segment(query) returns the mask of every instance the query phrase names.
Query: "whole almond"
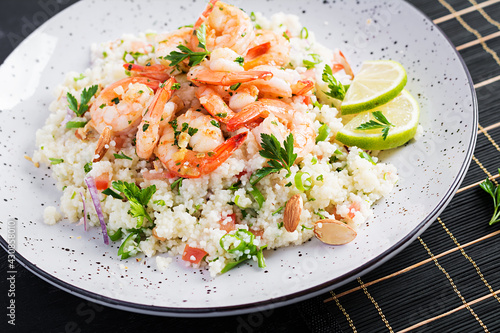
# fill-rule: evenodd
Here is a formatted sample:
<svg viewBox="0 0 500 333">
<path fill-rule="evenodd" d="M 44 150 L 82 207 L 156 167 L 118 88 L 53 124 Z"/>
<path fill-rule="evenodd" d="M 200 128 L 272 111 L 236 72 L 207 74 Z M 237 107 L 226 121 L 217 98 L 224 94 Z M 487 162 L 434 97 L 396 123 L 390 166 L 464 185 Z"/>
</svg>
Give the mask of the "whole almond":
<svg viewBox="0 0 500 333">
<path fill-rule="evenodd" d="M 284 212 L 284 219 L 283 223 L 285 228 L 289 233 L 295 231 L 299 223 L 303 207 L 303 200 L 299 193 L 290 198 L 286 205 Z"/>
<path fill-rule="evenodd" d="M 354 240 L 357 235 L 356 231 L 346 224 L 342 222 L 332 219 L 324 219 L 317 221 L 314 225 L 314 233 L 317 238 L 321 241 L 327 244 L 334 245 L 341 245 L 346 244 Z"/>
</svg>

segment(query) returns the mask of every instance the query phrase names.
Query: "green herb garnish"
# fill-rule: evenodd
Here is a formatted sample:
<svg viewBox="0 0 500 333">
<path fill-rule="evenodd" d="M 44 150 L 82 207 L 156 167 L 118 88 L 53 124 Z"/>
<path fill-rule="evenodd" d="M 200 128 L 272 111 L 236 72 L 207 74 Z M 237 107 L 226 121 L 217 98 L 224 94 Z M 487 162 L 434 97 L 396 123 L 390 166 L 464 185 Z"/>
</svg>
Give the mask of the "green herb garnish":
<svg viewBox="0 0 500 333">
<path fill-rule="evenodd" d="M 493 199 L 494 212 L 489 222 L 489 225 L 492 225 L 500 221 L 500 212 L 498 211 L 500 206 L 500 191 L 498 190 L 498 186 L 496 186 L 492 183 L 490 179 L 487 178 L 487 179 L 480 184 L 480 187 L 485 191 L 490 194 Z M 499 171 L 500 173 L 500 168 Z"/>
<path fill-rule="evenodd" d="M 71 93 L 67 92 L 67 99 L 69 104 L 68 106 L 70 110 L 74 111 L 77 116 L 82 116 L 89 108 L 88 104 L 91 98 L 96 94 L 98 89 L 98 85 L 94 85 L 88 88 L 84 88 L 82 92 L 80 97 L 81 101 L 79 107 L 77 101 L 75 97 Z"/>
<path fill-rule="evenodd" d="M 122 200 L 124 199 L 123 197 L 114 191 L 110 188 L 108 188 L 102 191 L 102 193 L 106 195 L 111 196 L 114 198 Z"/>
<path fill-rule="evenodd" d="M 222 236 L 219 243 L 222 249 L 230 253 L 236 253 L 240 254 L 235 261 L 229 263 L 222 269 L 221 274 L 225 273 L 243 262 L 251 258 L 255 255 L 257 257 L 258 265 L 261 269 L 266 267 L 263 255 L 263 251 L 268 245 L 262 245 L 259 250 L 253 243 L 255 236 L 247 230 L 243 229 L 239 229 L 235 234 L 227 234 Z"/>
<path fill-rule="evenodd" d="M 177 186 L 178 188 L 178 195 L 180 195 L 180 189 L 182 185 L 182 182 L 184 178 L 180 178 L 178 179 L 171 184 L 171 188 L 172 192 Z"/>
<path fill-rule="evenodd" d="M 112 184 L 113 188 L 123 193 L 128 200 L 130 204 L 130 209 L 128 213 L 132 216 L 137 218 L 137 228 L 141 227 L 145 217 L 151 222 L 153 221 L 147 212 L 146 207 L 152 196 L 156 191 L 156 186 L 152 185 L 146 188 L 141 189 L 134 183 L 129 183 L 121 181 L 114 181 Z"/>
<path fill-rule="evenodd" d="M 84 172 L 87 173 L 91 171 L 92 169 L 92 162 L 89 162 L 85 164 L 84 167 Z"/>
<path fill-rule="evenodd" d="M 178 45 L 177 48 L 182 52 L 173 51 L 168 55 L 163 58 L 171 62 L 170 65 L 172 67 L 176 66 L 184 60 L 189 58 L 189 66 L 194 66 L 200 64 L 210 52 L 207 51 L 206 46 L 206 27 L 204 23 L 196 30 L 196 34 L 199 42 L 198 47 L 202 48 L 206 51 L 198 52 L 194 52 L 184 45 Z"/>
<path fill-rule="evenodd" d="M 122 152 L 120 153 L 122 154 L 113 154 L 116 159 L 123 159 L 132 160 L 132 158 L 126 155 Z"/>
<path fill-rule="evenodd" d="M 266 176 L 272 173 L 278 172 L 284 168 L 288 171 L 287 177 L 291 176 L 291 167 L 294 163 L 298 155 L 293 153 L 294 145 L 294 139 L 292 134 L 290 133 L 285 140 L 282 147 L 276 137 L 272 134 L 270 135 L 263 133 L 261 134 L 262 144 L 261 143 L 262 150 L 258 151 L 261 156 L 268 159 L 268 166 L 262 168 L 256 171 L 250 178 L 250 183 L 254 185 Z"/>
<path fill-rule="evenodd" d="M 242 56 L 238 56 L 234 61 L 235 62 L 242 66 L 243 66 L 244 62 L 244 58 Z"/>
<path fill-rule="evenodd" d="M 376 120 L 371 120 L 362 124 L 355 128 L 355 130 L 371 130 L 381 128 L 382 130 L 382 136 L 384 140 L 386 140 L 390 127 L 394 127 L 394 125 L 388 121 L 381 111 L 374 111 L 376 112 L 371 112 L 373 116 Z"/>
<path fill-rule="evenodd" d="M 327 95 L 331 97 L 336 99 L 343 100 L 345 96 L 347 89 L 348 88 L 338 81 L 336 79 L 333 75 L 332 69 L 329 65 L 325 65 L 324 72 L 323 70 L 322 76 L 322 80 L 326 83 L 327 83 L 330 90 L 329 92 L 325 91 L 323 92 Z"/>
</svg>

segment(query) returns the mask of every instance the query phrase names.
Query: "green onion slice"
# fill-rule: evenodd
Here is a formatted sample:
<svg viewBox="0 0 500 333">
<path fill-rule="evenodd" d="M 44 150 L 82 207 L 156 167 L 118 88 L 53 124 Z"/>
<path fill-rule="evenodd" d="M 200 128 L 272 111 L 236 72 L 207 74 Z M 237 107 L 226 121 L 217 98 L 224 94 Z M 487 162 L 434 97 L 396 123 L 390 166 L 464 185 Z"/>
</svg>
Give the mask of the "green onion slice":
<svg viewBox="0 0 500 333">
<path fill-rule="evenodd" d="M 297 189 L 302 192 L 309 191 L 312 187 L 312 180 L 310 174 L 306 172 L 302 172 L 300 171 L 296 173 L 295 178 L 295 184 Z M 303 180 L 303 175 L 307 175 L 308 177 Z"/>
</svg>

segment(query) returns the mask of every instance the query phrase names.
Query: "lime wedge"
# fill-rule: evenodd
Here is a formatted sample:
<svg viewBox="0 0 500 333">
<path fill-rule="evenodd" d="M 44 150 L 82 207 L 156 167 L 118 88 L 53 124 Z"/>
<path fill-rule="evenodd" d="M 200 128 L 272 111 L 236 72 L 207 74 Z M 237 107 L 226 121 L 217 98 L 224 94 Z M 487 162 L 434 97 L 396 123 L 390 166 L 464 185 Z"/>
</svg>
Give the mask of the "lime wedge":
<svg viewBox="0 0 500 333">
<path fill-rule="evenodd" d="M 364 61 L 358 74 L 354 78 L 349 88 L 341 105 L 341 112 L 343 115 L 357 113 L 369 110 L 386 103 L 397 96 L 403 89 L 407 81 L 407 77 L 405 69 L 397 62 L 389 60 L 380 60 L 376 61 Z"/>
<path fill-rule="evenodd" d="M 363 149 L 370 150 L 382 150 L 394 148 L 404 144 L 414 137 L 417 130 L 419 118 L 419 107 L 417 102 L 408 91 L 403 90 L 398 96 L 388 103 L 376 108 L 355 116 L 352 120 L 347 123 L 342 130 L 337 133 L 336 140 L 348 146 L 356 146 Z M 373 115 L 374 111 L 380 111 L 393 126 L 390 126 L 386 139 L 383 139 L 382 128 L 371 129 L 367 130 L 356 130 L 357 127 L 372 120 L 377 121 Z"/>
</svg>

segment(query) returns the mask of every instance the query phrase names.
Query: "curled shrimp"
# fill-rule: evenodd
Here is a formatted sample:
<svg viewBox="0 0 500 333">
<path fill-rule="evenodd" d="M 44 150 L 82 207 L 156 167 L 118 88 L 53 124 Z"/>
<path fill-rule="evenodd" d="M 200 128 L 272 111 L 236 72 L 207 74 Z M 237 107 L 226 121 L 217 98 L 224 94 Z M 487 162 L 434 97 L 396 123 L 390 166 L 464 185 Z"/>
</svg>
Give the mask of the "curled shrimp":
<svg viewBox="0 0 500 333">
<path fill-rule="evenodd" d="M 315 145 L 315 133 L 312 122 L 306 115 L 301 112 L 296 110 L 290 105 L 279 100 L 267 99 L 261 99 L 245 107 L 231 119 L 228 121 L 227 126 L 228 131 L 233 131 L 248 125 L 256 121 L 260 118 L 264 118 L 264 122 L 252 130 L 256 138 L 260 141 L 260 133 L 274 134 L 279 140 L 283 141 L 288 133 L 292 133 L 294 138 L 294 144 L 295 152 L 299 157 L 303 157 L 312 151 Z"/>
<path fill-rule="evenodd" d="M 165 105 L 172 96 L 173 92 L 172 87 L 176 82 L 175 78 L 171 77 L 168 81 L 163 84 L 157 92 L 143 117 L 138 129 L 136 136 L 136 152 L 139 157 L 145 159 L 149 159 L 153 153 L 160 136 L 160 124 L 162 119 L 168 121 L 174 116 L 175 109 L 169 109 L 167 113 L 164 113 Z"/>
<path fill-rule="evenodd" d="M 247 50 L 250 43 L 254 40 L 255 36 L 254 28 L 250 18 L 244 11 L 234 6 L 218 1 L 211 0 L 202 14 L 195 24 L 194 29 L 198 29 L 204 22 L 206 26 L 206 46 L 209 51 L 222 47 L 226 47 L 231 49 L 241 55 Z M 196 51 L 199 42 L 196 34 L 193 34 L 190 41 L 190 48 Z"/>
<path fill-rule="evenodd" d="M 91 124 L 99 133 L 103 132 L 104 128 L 109 127 L 113 135 L 126 135 L 135 132 L 144 112 L 151 102 L 155 91 L 158 89 L 160 81 L 139 77 L 130 77 L 118 81 L 104 88 L 98 96 L 90 108 Z"/>
<path fill-rule="evenodd" d="M 258 79 L 248 83 L 243 83 L 237 90 L 255 86 L 259 91 L 259 98 L 290 98 L 293 94 L 297 95 L 306 93 L 314 88 L 314 81 L 302 79 L 301 75 L 294 70 L 286 69 L 281 69 L 274 66 L 262 65 L 254 68 L 250 71 L 267 71 L 272 73 L 272 77 L 267 80 Z"/>
<path fill-rule="evenodd" d="M 278 34 L 273 31 L 265 30 L 259 30 L 256 37 L 252 43 L 253 47 L 248 50 L 245 56 L 245 60 L 244 67 L 246 71 L 260 65 L 283 66 L 289 62 L 290 44 L 288 40 L 283 36 Z"/>
<path fill-rule="evenodd" d="M 343 54 L 339 49 L 335 49 L 333 53 L 332 68 L 332 72 L 335 73 L 343 69 L 347 75 L 351 76 L 351 80 L 352 79 L 354 78 L 354 74 L 351 67 Z"/>
<path fill-rule="evenodd" d="M 179 116 L 171 126 L 164 129 L 163 134 L 155 151 L 155 154 L 167 169 L 176 176 L 186 178 L 198 178 L 214 171 L 234 153 L 244 142 L 248 134 L 247 132 L 242 133 L 232 137 L 225 141 L 220 128 L 213 124 L 213 118 L 200 112 L 188 110 L 184 115 Z M 189 128 L 193 129 L 189 135 Z M 192 150 L 188 149 L 189 144 Z"/>
<path fill-rule="evenodd" d="M 160 64 L 154 64 L 145 66 L 136 64 L 127 63 L 123 65 L 126 70 L 130 72 L 133 77 L 144 77 L 149 78 L 163 82 L 170 77 L 171 69 Z"/>
</svg>

